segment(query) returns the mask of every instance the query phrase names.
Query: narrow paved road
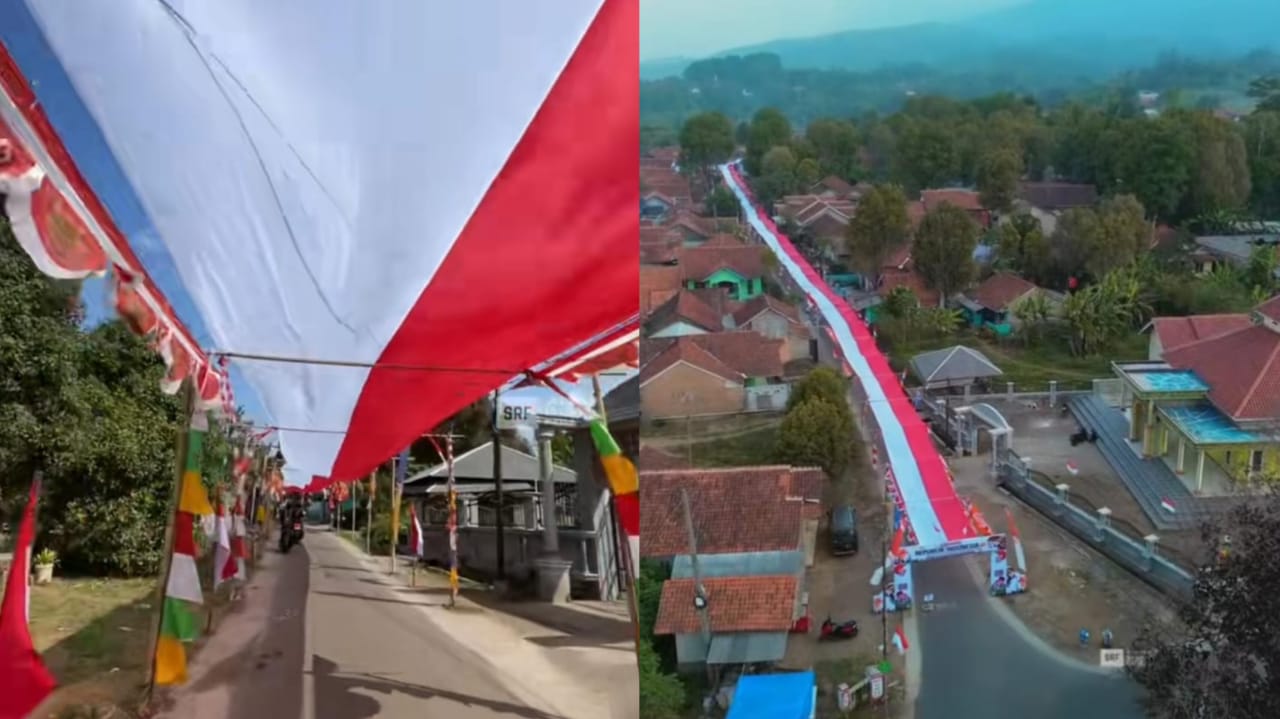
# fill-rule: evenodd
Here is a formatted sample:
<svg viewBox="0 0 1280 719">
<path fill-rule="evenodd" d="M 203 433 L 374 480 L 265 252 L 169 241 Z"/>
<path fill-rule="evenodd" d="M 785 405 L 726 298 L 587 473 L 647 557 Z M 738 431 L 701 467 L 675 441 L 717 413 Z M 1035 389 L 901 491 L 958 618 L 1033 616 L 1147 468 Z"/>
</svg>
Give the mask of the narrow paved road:
<svg viewBox="0 0 1280 719">
<path fill-rule="evenodd" d="M 1030 637 L 1029 630 L 1020 630 L 998 613 L 994 603 L 975 582 L 963 559 L 953 558 L 915 565 L 917 600 L 932 592 L 938 605 L 933 612 L 917 612 L 922 665 L 915 719 L 1018 719 L 1026 716 L 1038 719 L 1142 719 L 1137 686 L 1123 676 L 1080 665 Z"/>
<path fill-rule="evenodd" d="M 940 608 L 930 614 L 917 611 L 921 665 L 914 719 L 1079 719 L 1142 719 L 1143 714 L 1137 704 L 1138 688 L 1124 676 L 1091 670 L 1067 659 L 1039 641 L 1023 626 L 1016 627 L 1002 615 L 963 562 L 971 560 L 954 558 L 915 565 L 914 570 L 916 601 L 933 592 Z M 824 364 L 835 364 L 833 343 L 821 330 L 818 335 L 819 357 Z M 861 408 L 854 405 L 855 416 L 860 416 Z"/>
<path fill-rule="evenodd" d="M 323 529 L 308 532 L 304 544 L 287 555 L 280 555 L 273 546 L 267 547 L 262 568 L 246 592 L 251 596 L 239 615 L 229 618 L 192 662 L 192 683 L 176 689 L 164 703 L 161 716 L 182 719 L 363 719 L 375 717 L 426 719 L 553 719 L 559 715 L 527 698 L 530 693 L 512 685 L 487 660 L 439 629 L 435 622 L 448 621 L 440 595 L 399 593 L 383 585 L 341 542 L 346 541 Z"/>
</svg>

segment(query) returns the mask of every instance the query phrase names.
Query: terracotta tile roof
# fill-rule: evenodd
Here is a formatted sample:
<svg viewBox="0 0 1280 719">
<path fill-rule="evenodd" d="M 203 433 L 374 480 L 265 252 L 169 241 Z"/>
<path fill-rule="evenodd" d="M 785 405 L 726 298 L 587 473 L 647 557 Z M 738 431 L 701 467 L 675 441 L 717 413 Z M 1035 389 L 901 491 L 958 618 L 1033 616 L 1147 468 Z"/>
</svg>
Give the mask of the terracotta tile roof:
<svg viewBox="0 0 1280 719">
<path fill-rule="evenodd" d="M 1246 328 L 1194 342 L 1164 353 L 1163 359 L 1175 368 L 1192 370 L 1211 387 L 1208 399 L 1221 411 L 1236 420 L 1259 420 L 1280 418 L 1280 334 L 1263 325 L 1252 325 Z"/>
<path fill-rule="evenodd" d="M 643 196 L 655 192 L 670 198 L 678 205 L 692 205 L 692 189 L 688 178 L 667 167 L 642 166 L 640 170 L 640 185 Z"/>
<path fill-rule="evenodd" d="M 717 233 L 717 223 L 714 219 L 701 217 L 685 211 L 678 213 L 670 226 L 682 229 L 699 236 L 708 239 Z"/>
<path fill-rule="evenodd" d="M 1201 340 L 1208 339 L 1249 327 L 1252 322 L 1247 314 L 1213 314 L 1179 317 L 1158 317 L 1152 319 L 1152 328 L 1158 339 L 1163 353 Z"/>
<path fill-rule="evenodd" d="M 927 211 L 924 202 L 909 202 L 907 206 L 907 211 L 910 227 L 913 232 L 918 229 Z"/>
<path fill-rule="evenodd" d="M 985 280 L 967 293 L 968 297 L 977 303 L 990 310 L 999 312 L 1005 310 L 1014 302 L 1028 293 L 1037 289 L 1036 285 L 1025 279 L 1013 274 L 1005 272 L 997 272 Z"/>
<path fill-rule="evenodd" d="M 686 457 L 681 457 L 650 445 L 642 445 L 639 454 L 638 468 L 642 471 L 653 471 L 686 469 L 690 466 Z"/>
<path fill-rule="evenodd" d="M 795 468 L 791 469 L 792 482 L 790 496 L 798 497 L 808 502 L 820 502 L 827 480 L 825 472 L 821 468 L 808 467 L 806 468 Z"/>
<path fill-rule="evenodd" d="M 849 196 L 854 190 L 854 186 L 850 184 L 846 181 L 834 175 L 831 175 L 824 178 L 814 185 L 810 190 L 816 194 L 820 194 L 825 191 L 833 193 L 838 196 L 843 197 Z"/>
<path fill-rule="evenodd" d="M 687 491 L 698 540 L 698 552 L 707 554 L 796 550 L 800 544 L 800 532 L 804 503 L 787 499 L 792 494 L 793 470 L 785 465 L 715 469 L 693 469 L 650 472 L 642 470 L 640 476 L 641 505 L 645 508 L 641 515 L 641 555 L 647 557 L 668 557 L 688 553 L 688 541 L 681 502 L 681 489 Z"/>
<path fill-rule="evenodd" d="M 717 332 L 724 329 L 723 315 L 695 294 L 686 290 L 678 290 L 675 295 L 653 310 L 652 314 L 646 322 L 647 328 L 652 334 L 676 322 L 684 321 L 708 332 Z"/>
<path fill-rule="evenodd" d="M 1095 206 L 1098 200 L 1098 194 L 1094 185 L 1052 182 L 1021 182 L 1019 186 L 1018 194 L 1020 199 L 1038 208 L 1051 211 Z"/>
<path fill-rule="evenodd" d="M 647 362 L 642 361 L 639 377 L 642 386 L 676 364 L 684 363 L 710 373 L 731 382 L 741 383 L 746 379 L 743 374 L 731 367 L 699 345 L 692 341 L 692 337 L 685 336 L 674 339 Z"/>
<path fill-rule="evenodd" d="M 742 247 L 749 245 L 737 236 L 727 233 L 719 232 L 706 240 L 700 247 Z"/>
<path fill-rule="evenodd" d="M 1179 236 L 1178 231 L 1174 228 L 1164 224 L 1154 226 L 1148 249 L 1155 249 L 1158 247 L 1173 247 L 1177 241 Z"/>
<path fill-rule="evenodd" d="M 973 212 L 984 211 L 977 191 L 962 189 L 934 189 L 921 191 L 921 202 L 926 212 L 932 211 L 944 203 L 950 204 L 960 209 Z"/>
<path fill-rule="evenodd" d="M 682 268 L 674 266 L 641 265 L 639 274 L 640 304 L 640 312 L 642 316 L 647 315 L 655 307 L 663 303 L 681 287 Z"/>
<path fill-rule="evenodd" d="M 913 270 L 887 270 L 881 274 L 881 285 L 876 292 L 882 297 L 887 296 L 892 289 L 901 286 L 906 287 L 915 295 L 922 306 L 935 307 L 939 305 L 940 297 L 938 292 L 928 287 L 921 276 Z"/>
<path fill-rule="evenodd" d="M 790 575 L 756 576 L 707 578 L 702 583 L 706 594 L 711 631 L 715 633 L 756 632 L 779 632 L 788 630 L 793 622 L 798 586 L 797 577 Z M 663 585 L 659 609 L 654 628 L 655 635 L 690 634 L 702 631 L 701 619 L 694 605 L 695 579 L 668 579 Z"/>
<path fill-rule="evenodd" d="M 1280 322 L 1280 294 L 1256 306 L 1254 311 L 1266 318 L 1275 321 Z"/>
<path fill-rule="evenodd" d="M 763 256 L 767 250 L 760 246 L 743 245 L 738 247 L 712 246 L 682 248 L 678 254 L 678 262 L 683 271 L 683 279 L 701 281 L 721 269 L 728 269 L 745 278 L 754 278 L 761 277 L 765 274 Z"/>
<path fill-rule="evenodd" d="M 884 269 L 904 270 L 909 269 L 911 257 L 912 246 L 910 242 L 905 242 L 896 248 L 886 259 L 884 263 Z"/>
<path fill-rule="evenodd" d="M 810 235 L 816 239 L 833 239 L 842 240 L 846 235 L 849 221 L 840 219 L 830 214 L 821 214 L 806 225 Z"/>
<path fill-rule="evenodd" d="M 761 295 L 741 305 L 733 314 L 734 325 L 741 328 L 762 313 L 770 310 L 784 317 L 793 323 L 801 323 L 799 310 L 794 306 L 768 295 Z"/>
<path fill-rule="evenodd" d="M 752 330 L 711 333 L 689 337 L 690 341 L 695 342 L 729 366 L 748 377 L 758 378 L 781 377 L 784 373 L 783 351 L 784 341 L 780 339 L 768 339 Z"/>
<path fill-rule="evenodd" d="M 735 371 L 748 377 L 783 377 L 784 365 L 782 358 L 784 341 L 780 339 L 769 339 L 751 330 L 737 330 L 672 338 L 644 338 L 640 344 L 640 364 L 642 368 L 655 359 L 679 340 L 695 343 L 719 359 Z"/>
<path fill-rule="evenodd" d="M 645 159 L 649 159 L 655 162 L 661 163 L 669 167 L 678 161 L 680 152 L 679 147 L 675 146 L 666 147 L 653 148 L 645 155 Z"/>
</svg>

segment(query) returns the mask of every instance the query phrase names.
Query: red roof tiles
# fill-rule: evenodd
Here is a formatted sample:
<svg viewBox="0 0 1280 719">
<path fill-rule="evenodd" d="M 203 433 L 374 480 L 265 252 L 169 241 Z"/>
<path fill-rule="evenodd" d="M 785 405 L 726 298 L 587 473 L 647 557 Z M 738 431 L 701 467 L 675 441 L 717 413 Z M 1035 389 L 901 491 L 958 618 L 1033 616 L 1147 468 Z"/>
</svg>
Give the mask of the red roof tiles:
<svg viewBox="0 0 1280 719">
<path fill-rule="evenodd" d="M 765 273 L 763 255 L 766 251 L 762 246 L 743 245 L 738 247 L 722 246 L 708 246 L 685 248 L 678 252 L 678 262 L 683 271 L 684 278 L 688 280 L 704 280 L 721 269 L 728 269 L 747 279 L 761 277 Z"/>
<path fill-rule="evenodd" d="M 940 296 L 938 292 L 928 287 L 921 276 L 913 270 L 891 270 L 881 273 L 881 283 L 877 293 L 882 297 L 887 296 L 890 291 L 899 286 L 905 287 L 913 293 L 922 306 L 929 307 L 937 307 L 940 303 Z"/>
<path fill-rule="evenodd" d="M 967 293 L 972 300 L 990 310 L 998 312 L 1008 309 L 1013 303 L 1029 293 L 1036 290 L 1037 286 L 1024 278 L 1005 272 L 997 272 L 985 280 L 976 287 Z"/>
<path fill-rule="evenodd" d="M 641 316 L 645 316 L 672 296 L 681 287 L 682 269 L 676 266 L 650 265 L 640 265 L 639 284 L 640 295 L 639 299 Z"/>
<path fill-rule="evenodd" d="M 640 372 L 640 381 L 642 386 L 671 367 L 682 362 L 720 377 L 731 382 L 740 383 L 745 380 L 745 376 L 693 341 L 691 336 L 678 337 L 650 360 L 642 365 Z"/>
<path fill-rule="evenodd" d="M 799 311 L 795 306 L 788 304 L 769 295 L 760 295 L 743 304 L 733 313 L 734 325 L 742 327 L 766 311 L 771 311 L 785 318 L 793 323 L 801 323 Z"/>
<path fill-rule="evenodd" d="M 711 631 L 715 633 L 750 632 L 778 632 L 788 630 L 793 622 L 798 586 L 797 577 L 789 575 L 767 575 L 763 576 L 705 578 L 702 583 L 706 593 Z M 701 631 L 701 620 L 694 606 L 695 580 L 690 578 L 667 580 L 663 585 L 659 610 L 654 629 L 655 635 L 688 634 Z"/>
<path fill-rule="evenodd" d="M 1280 417 L 1280 334 L 1263 325 L 1252 326 L 1188 344 L 1164 352 L 1164 360 L 1177 369 L 1192 370 L 1211 387 L 1208 398 L 1221 411 L 1237 421 L 1273 419 Z"/>
<path fill-rule="evenodd" d="M 944 203 L 952 205 L 960 209 L 975 212 L 984 211 L 977 191 L 962 189 L 934 189 L 921 191 L 921 202 L 926 212 L 933 211 Z"/>
<path fill-rule="evenodd" d="M 1152 328 L 1158 339 L 1163 353 L 1201 340 L 1208 339 L 1249 327 L 1252 322 L 1247 314 L 1214 314 L 1179 317 L 1157 317 L 1152 320 Z"/>
<path fill-rule="evenodd" d="M 688 540 L 681 503 L 681 489 L 687 491 L 698 540 L 699 552 L 707 554 L 769 551 L 791 551 L 799 548 L 802 515 L 806 504 L 794 498 L 795 470 L 786 466 L 640 472 L 641 505 L 645 508 L 641 515 L 641 555 L 647 557 L 668 557 L 688 553 Z M 807 479 L 800 481 L 808 492 Z"/>
<path fill-rule="evenodd" d="M 1095 185 L 1052 182 L 1021 182 L 1018 190 L 1019 198 L 1037 208 L 1050 211 L 1090 207 L 1097 203 L 1098 195 Z"/>
<path fill-rule="evenodd" d="M 682 321 L 695 326 L 707 332 L 717 332 L 724 329 L 723 315 L 694 293 L 687 290 L 678 290 L 676 294 L 654 310 L 647 323 L 653 332 L 659 331 L 673 323 Z"/>
</svg>

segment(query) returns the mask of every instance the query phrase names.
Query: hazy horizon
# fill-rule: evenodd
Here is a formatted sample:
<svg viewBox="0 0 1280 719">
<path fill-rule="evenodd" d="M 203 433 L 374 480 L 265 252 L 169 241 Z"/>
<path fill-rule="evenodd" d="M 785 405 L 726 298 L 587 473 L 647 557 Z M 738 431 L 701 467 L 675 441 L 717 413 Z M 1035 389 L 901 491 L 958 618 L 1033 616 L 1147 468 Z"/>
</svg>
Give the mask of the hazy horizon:
<svg viewBox="0 0 1280 719">
<path fill-rule="evenodd" d="M 732 14 L 723 0 L 641 0 L 640 61 L 683 57 L 699 58 L 737 47 L 786 38 L 800 38 L 857 29 L 871 29 L 966 18 L 989 11 L 1024 3 L 1028 0 L 918 0 L 906 8 L 897 0 L 734 0 Z"/>
</svg>

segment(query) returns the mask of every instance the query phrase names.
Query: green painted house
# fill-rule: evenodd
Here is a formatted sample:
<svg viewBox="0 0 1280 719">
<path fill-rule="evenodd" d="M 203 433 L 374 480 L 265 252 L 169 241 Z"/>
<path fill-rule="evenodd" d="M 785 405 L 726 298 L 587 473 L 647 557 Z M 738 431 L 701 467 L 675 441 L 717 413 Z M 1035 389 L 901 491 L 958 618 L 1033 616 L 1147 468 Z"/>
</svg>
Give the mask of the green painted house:
<svg viewBox="0 0 1280 719">
<path fill-rule="evenodd" d="M 746 301 L 764 294 L 766 269 L 764 257 L 768 250 L 761 245 L 750 245 L 731 236 L 719 235 L 712 241 L 698 247 L 686 247 L 678 253 L 677 262 L 681 269 L 682 283 L 686 289 L 718 288 L 726 291 L 733 300 Z"/>
</svg>

